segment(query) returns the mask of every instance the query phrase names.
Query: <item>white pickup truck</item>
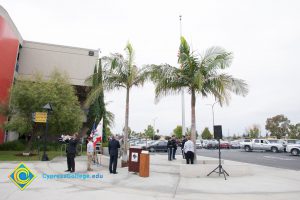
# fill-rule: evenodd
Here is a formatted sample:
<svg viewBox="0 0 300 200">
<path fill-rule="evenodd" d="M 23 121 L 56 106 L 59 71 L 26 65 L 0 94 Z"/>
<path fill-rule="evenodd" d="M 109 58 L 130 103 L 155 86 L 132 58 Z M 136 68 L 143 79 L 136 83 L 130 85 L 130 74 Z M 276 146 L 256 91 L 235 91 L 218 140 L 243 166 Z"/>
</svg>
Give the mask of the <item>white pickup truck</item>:
<svg viewBox="0 0 300 200">
<path fill-rule="evenodd" d="M 288 144 L 286 147 L 286 151 L 290 153 L 295 156 L 300 154 L 300 140 L 298 140 L 294 143 L 296 144 Z"/>
<path fill-rule="evenodd" d="M 242 148 L 246 151 L 249 152 L 255 150 L 260 150 L 271 151 L 275 153 L 279 152 L 280 151 L 284 151 L 284 147 L 283 144 L 277 143 L 270 143 L 268 140 L 264 139 L 253 139 L 251 140 L 246 140 L 240 143 Z"/>
</svg>

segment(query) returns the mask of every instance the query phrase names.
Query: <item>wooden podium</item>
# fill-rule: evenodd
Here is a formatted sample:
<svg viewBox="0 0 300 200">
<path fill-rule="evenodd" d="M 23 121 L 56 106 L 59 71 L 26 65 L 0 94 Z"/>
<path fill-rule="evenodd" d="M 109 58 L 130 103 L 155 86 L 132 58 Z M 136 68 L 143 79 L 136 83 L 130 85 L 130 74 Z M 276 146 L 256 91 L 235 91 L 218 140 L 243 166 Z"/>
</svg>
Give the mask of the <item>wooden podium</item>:
<svg viewBox="0 0 300 200">
<path fill-rule="evenodd" d="M 129 172 L 133 172 L 137 173 L 139 172 L 140 160 L 140 155 L 142 150 L 141 147 L 131 147 L 129 150 L 129 157 L 128 170 Z"/>
<path fill-rule="evenodd" d="M 142 151 L 142 153 L 140 155 L 140 159 L 139 172 L 139 176 L 142 177 L 149 177 L 149 172 L 150 160 L 150 156 L 148 152 L 147 153 Z"/>
</svg>

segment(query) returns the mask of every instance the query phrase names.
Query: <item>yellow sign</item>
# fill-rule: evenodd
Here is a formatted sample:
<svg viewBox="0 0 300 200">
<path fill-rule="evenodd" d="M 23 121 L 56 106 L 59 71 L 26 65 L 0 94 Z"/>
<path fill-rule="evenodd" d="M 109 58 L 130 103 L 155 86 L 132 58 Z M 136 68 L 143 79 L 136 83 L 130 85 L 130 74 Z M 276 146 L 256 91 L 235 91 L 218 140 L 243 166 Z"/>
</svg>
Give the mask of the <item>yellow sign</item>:
<svg viewBox="0 0 300 200">
<path fill-rule="evenodd" d="M 47 113 L 45 112 L 35 112 L 33 117 L 33 121 L 40 123 L 46 123 L 47 121 Z"/>
<path fill-rule="evenodd" d="M 24 163 L 20 163 L 9 176 L 8 176 L 11 181 L 17 186 L 18 186 L 20 190 L 24 190 L 36 177 L 36 176 Z"/>
</svg>

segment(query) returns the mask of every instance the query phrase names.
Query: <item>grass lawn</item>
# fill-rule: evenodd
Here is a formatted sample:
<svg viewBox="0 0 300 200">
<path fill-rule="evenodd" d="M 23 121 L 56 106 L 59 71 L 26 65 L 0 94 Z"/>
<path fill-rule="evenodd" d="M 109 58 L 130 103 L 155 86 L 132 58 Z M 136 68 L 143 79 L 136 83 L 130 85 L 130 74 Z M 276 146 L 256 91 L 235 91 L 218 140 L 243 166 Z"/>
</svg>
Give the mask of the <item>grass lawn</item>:
<svg viewBox="0 0 300 200">
<path fill-rule="evenodd" d="M 16 154 L 22 154 L 22 152 L 18 151 L 0 151 L 0 161 L 36 161 L 41 160 L 43 153 L 44 152 L 40 152 L 40 155 L 28 156 L 21 156 Z M 47 151 L 47 154 L 49 158 L 49 160 L 52 160 L 54 157 L 62 155 L 60 151 Z"/>
</svg>

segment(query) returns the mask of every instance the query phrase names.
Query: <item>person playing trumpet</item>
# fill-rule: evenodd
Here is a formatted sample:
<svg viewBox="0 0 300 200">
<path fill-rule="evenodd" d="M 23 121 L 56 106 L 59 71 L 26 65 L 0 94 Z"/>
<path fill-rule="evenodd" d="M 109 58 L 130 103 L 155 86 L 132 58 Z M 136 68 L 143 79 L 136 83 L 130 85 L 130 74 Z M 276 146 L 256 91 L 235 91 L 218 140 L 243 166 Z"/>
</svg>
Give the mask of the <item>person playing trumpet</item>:
<svg viewBox="0 0 300 200">
<path fill-rule="evenodd" d="M 64 172 L 71 172 L 71 173 L 75 172 L 75 162 L 76 148 L 79 140 L 78 139 L 78 133 L 74 133 L 73 136 L 68 136 L 70 135 L 64 136 L 62 137 L 63 141 L 67 143 L 68 144 L 66 149 L 67 157 L 67 163 L 68 169 Z"/>
</svg>

